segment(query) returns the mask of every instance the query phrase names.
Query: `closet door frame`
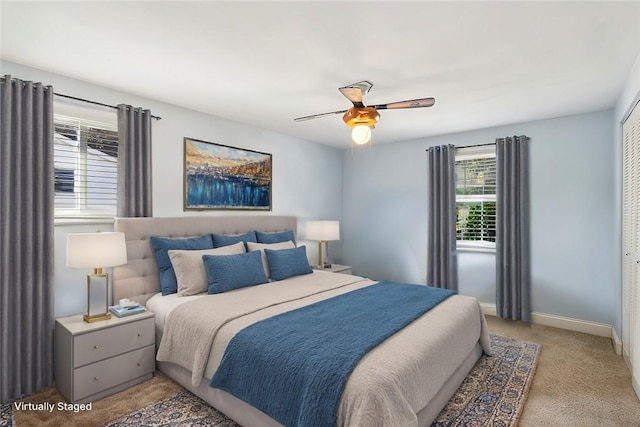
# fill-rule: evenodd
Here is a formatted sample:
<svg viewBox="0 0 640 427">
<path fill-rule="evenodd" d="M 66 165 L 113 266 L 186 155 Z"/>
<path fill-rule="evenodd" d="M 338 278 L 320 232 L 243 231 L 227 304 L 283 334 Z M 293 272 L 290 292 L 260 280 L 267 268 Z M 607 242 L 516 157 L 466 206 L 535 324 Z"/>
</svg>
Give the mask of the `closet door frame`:
<svg viewBox="0 0 640 427">
<path fill-rule="evenodd" d="M 622 266 L 622 332 L 623 356 L 632 373 L 632 386 L 640 399 L 640 92 L 630 106 L 621 123 L 622 169 L 622 216 L 621 220 L 622 232 Z"/>
</svg>

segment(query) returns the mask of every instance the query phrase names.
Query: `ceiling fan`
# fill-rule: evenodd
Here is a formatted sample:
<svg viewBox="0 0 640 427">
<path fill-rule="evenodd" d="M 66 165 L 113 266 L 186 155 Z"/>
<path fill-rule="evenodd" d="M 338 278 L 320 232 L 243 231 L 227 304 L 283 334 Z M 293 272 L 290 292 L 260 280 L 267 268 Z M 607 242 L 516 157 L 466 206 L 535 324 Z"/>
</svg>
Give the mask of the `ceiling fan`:
<svg viewBox="0 0 640 427">
<path fill-rule="evenodd" d="M 370 106 L 365 106 L 362 101 L 363 96 L 368 93 L 373 85 L 371 82 L 365 80 L 339 88 L 339 91 L 348 99 L 352 102 L 353 106 L 349 109 L 306 116 L 295 118 L 294 121 L 298 122 L 339 114 L 343 114 L 343 120 L 348 126 L 353 128 L 352 133 L 352 139 L 355 144 L 365 144 L 369 142 L 371 138 L 371 130 L 379 120 L 380 116 L 377 110 L 392 109 L 401 109 L 431 107 L 435 102 L 435 98 L 424 98 L 381 104 Z"/>
</svg>

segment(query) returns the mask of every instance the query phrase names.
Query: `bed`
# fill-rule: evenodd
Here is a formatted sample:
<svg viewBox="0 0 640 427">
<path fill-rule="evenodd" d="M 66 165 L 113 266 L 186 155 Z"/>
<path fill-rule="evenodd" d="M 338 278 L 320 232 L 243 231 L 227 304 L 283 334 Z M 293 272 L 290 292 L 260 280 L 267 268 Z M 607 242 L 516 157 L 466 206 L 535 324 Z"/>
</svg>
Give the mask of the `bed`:
<svg viewBox="0 0 640 427">
<path fill-rule="evenodd" d="M 115 231 L 125 232 L 129 263 L 113 269 L 113 300 L 129 298 L 145 305 L 156 314 L 156 339 L 161 357 L 157 364 L 159 370 L 243 426 L 278 426 L 282 424 L 268 415 L 229 393 L 209 386 L 209 382 L 221 364 L 225 350 L 237 335 L 264 320 L 340 296 L 355 294 L 357 290 L 367 291 L 380 284 L 363 277 L 320 271 L 213 296 L 202 294 L 179 297 L 175 294 L 162 296 L 155 257 L 150 244 L 150 236 L 185 238 L 211 233 L 236 235 L 255 230 L 271 233 L 297 229 L 296 217 L 269 215 L 238 215 L 165 218 L 116 218 Z M 437 416 L 482 354 L 491 350 L 484 317 L 476 300 L 469 297 L 454 295 L 444 300 L 374 348 L 359 361 L 346 381 L 336 415 L 337 425 L 352 426 L 429 426 Z M 207 342 L 184 341 L 209 332 L 195 331 L 194 326 L 179 326 L 179 313 L 197 312 L 195 325 L 218 320 L 197 318 L 205 312 L 226 310 L 211 310 L 204 308 L 213 301 L 219 307 L 230 307 L 226 318 Z M 205 347 L 203 355 L 196 355 L 192 350 L 180 352 L 179 346 L 186 348 Z M 299 293 L 301 288 L 315 290 L 292 297 L 292 289 Z M 185 328 L 176 341 L 174 328 Z M 166 348 L 171 348 L 179 354 L 175 355 Z M 251 378 L 243 379 L 250 384 Z"/>
</svg>

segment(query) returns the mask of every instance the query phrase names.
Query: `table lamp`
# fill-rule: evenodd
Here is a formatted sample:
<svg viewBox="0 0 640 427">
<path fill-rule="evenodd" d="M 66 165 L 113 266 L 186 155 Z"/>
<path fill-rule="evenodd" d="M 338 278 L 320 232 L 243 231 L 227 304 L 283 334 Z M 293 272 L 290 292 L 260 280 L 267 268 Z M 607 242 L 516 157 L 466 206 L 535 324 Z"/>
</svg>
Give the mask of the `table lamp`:
<svg viewBox="0 0 640 427">
<path fill-rule="evenodd" d="M 83 317 L 86 322 L 92 322 L 110 319 L 108 308 L 108 273 L 103 273 L 102 268 L 117 266 L 127 263 L 127 253 L 124 233 L 118 232 L 99 232 L 97 233 L 72 233 L 67 235 L 67 267 L 74 269 L 93 269 L 93 274 L 87 275 L 87 312 Z"/>
<path fill-rule="evenodd" d="M 328 241 L 335 241 L 340 240 L 339 221 L 328 221 L 324 220 L 322 221 L 308 221 L 306 229 L 306 238 L 309 240 L 318 241 L 319 248 L 318 255 L 318 268 L 331 268 L 331 265 L 328 261 Z M 323 243 L 326 248 L 324 259 L 323 256 L 323 251 L 322 249 Z"/>
</svg>

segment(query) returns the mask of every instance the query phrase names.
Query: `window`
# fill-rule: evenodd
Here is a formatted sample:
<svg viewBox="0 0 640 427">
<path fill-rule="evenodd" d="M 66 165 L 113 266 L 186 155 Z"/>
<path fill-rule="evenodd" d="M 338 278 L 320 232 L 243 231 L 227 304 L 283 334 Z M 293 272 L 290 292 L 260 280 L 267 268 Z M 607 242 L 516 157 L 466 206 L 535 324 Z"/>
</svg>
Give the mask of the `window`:
<svg viewBox="0 0 640 427">
<path fill-rule="evenodd" d="M 77 218 L 93 219 L 110 218 L 116 216 L 117 190 L 117 159 L 118 137 L 116 115 L 109 115 L 110 120 L 98 121 L 87 118 L 92 113 L 70 115 L 58 114 L 57 104 L 54 115 L 54 145 L 55 215 L 56 219 Z"/>
<path fill-rule="evenodd" d="M 456 152 L 455 170 L 456 178 L 456 224 L 457 244 L 458 248 L 481 249 L 495 249 L 496 199 L 496 175 L 495 144 L 485 146 L 458 148 Z"/>
</svg>

